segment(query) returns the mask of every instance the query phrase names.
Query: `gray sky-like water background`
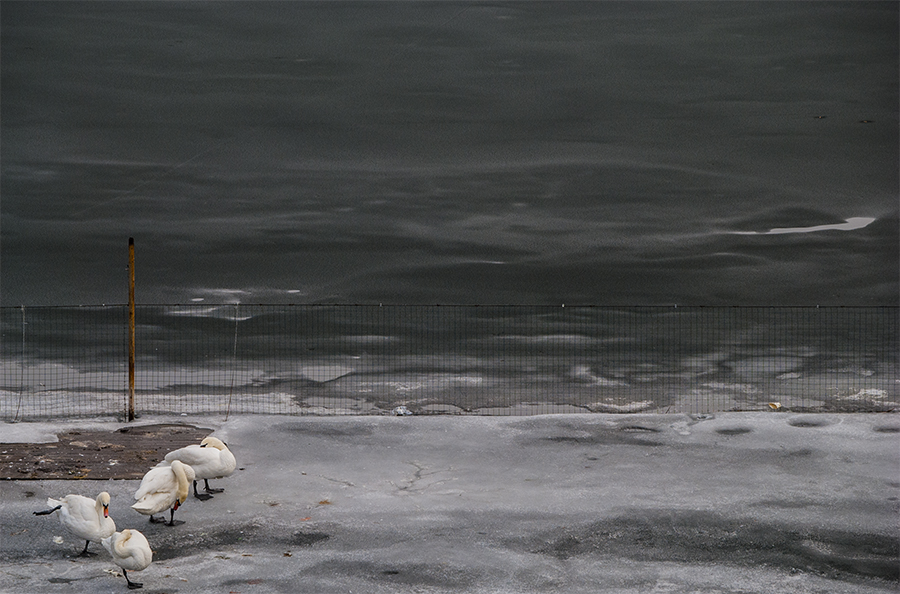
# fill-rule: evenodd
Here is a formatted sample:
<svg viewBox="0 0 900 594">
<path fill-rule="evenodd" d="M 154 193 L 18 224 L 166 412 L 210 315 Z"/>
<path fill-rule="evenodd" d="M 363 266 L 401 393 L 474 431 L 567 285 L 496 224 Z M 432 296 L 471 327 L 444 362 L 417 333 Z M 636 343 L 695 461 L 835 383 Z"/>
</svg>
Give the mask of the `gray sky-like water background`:
<svg viewBox="0 0 900 594">
<path fill-rule="evenodd" d="M 0 295 L 3 305 L 121 304 L 127 300 L 127 240 L 135 237 L 138 303 L 485 303 L 647 305 L 897 305 L 898 298 L 898 3 L 590 2 L 226 2 L 2 2 L 2 37 Z"/>
</svg>

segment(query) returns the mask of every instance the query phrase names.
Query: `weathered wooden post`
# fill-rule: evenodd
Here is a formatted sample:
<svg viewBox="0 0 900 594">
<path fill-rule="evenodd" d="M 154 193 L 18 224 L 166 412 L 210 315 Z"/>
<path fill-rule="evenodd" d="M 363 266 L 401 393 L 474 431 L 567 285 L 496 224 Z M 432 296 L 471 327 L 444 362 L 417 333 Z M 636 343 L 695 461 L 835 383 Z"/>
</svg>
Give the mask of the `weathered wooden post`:
<svg viewBox="0 0 900 594">
<path fill-rule="evenodd" d="M 129 422 L 135 420 L 135 280 L 134 267 L 135 263 L 134 248 L 134 237 L 129 238 L 129 343 L 128 360 L 129 382 L 128 405 L 127 418 Z"/>
</svg>

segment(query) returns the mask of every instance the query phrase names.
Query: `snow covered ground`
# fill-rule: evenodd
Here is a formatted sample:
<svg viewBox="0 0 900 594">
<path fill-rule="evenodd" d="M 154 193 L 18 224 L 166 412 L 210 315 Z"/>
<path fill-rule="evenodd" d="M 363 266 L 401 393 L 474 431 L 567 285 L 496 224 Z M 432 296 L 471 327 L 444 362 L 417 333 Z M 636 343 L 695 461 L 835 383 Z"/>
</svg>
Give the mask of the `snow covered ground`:
<svg viewBox="0 0 900 594">
<path fill-rule="evenodd" d="M 900 507 L 900 417 L 896 414 L 794 414 L 787 411 L 707 414 L 546 415 L 527 417 L 374 416 L 294 417 L 260 415 L 148 417 L 138 423 L 184 422 L 213 428 L 238 457 L 238 471 L 217 483 L 227 490 L 206 503 L 191 498 L 176 514 L 187 523 L 173 528 L 152 524 L 129 508 L 138 481 L 0 481 L 0 591 L 90 593 L 123 591 L 126 584 L 105 552 L 89 560 L 74 557 L 84 544 L 65 532 L 53 517 L 33 517 L 50 495 L 110 493 L 117 527 L 143 530 L 155 552 L 153 565 L 131 578 L 145 583 L 144 592 L 251 593 L 300 592 L 644 592 L 887 593 L 898 588 L 898 511 Z M 56 433 L 79 427 L 114 431 L 124 424 L 100 420 L 0 425 L 1 441 L 52 442 Z"/>
</svg>

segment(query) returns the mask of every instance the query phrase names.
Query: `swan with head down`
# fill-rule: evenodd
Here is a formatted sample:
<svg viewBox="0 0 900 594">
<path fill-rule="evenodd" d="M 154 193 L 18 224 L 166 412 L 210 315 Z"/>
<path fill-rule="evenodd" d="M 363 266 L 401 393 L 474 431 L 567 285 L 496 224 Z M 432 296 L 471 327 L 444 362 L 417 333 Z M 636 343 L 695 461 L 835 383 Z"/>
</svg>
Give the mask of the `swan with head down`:
<svg viewBox="0 0 900 594">
<path fill-rule="evenodd" d="M 157 523 L 165 521 L 154 518 L 154 514 L 170 509 L 170 519 L 167 526 L 176 526 L 184 522 L 174 520 L 174 513 L 187 499 L 191 482 L 194 480 L 195 473 L 191 466 L 184 464 L 179 461 L 173 461 L 171 465 L 159 466 L 150 469 L 144 476 L 138 489 L 134 495 L 136 502 L 131 507 L 142 514 L 150 516 L 150 522 Z"/>
<path fill-rule="evenodd" d="M 140 571 L 149 566 L 152 561 L 152 551 L 146 538 L 141 532 L 131 529 L 126 529 L 121 532 L 116 532 L 102 540 L 102 544 L 112 557 L 114 563 L 122 569 L 129 589 L 143 588 L 143 583 L 132 582 L 128 577 L 127 570 Z"/>
<path fill-rule="evenodd" d="M 115 532 L 116 528 L 114 521 L 109 515 L 110 495 L 104 491 L 94 499 L 74 494 L 70 494 L 61 499 L 48 498 L 47 503 L 51 509 L 35 512 L 34 515 L 48 515 L 59 510 L 59 522 L 67 528 L 70 532 L 86 541 L 84 548 L 79 556 L 92 556 L 96 554 L 88 551 L 88 547 L 91 541 L 100 542 Z"/>
</svg>

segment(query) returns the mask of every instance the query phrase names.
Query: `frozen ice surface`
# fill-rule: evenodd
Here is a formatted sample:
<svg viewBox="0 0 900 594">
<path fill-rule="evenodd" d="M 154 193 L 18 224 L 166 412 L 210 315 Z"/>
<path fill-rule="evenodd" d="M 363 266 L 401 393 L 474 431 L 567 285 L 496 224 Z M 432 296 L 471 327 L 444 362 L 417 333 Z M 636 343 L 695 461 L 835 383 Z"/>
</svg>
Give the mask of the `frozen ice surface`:
<svg viewBox="0 0 900 594">
<path fill-rule="evenodd" d="M 137 481 L 102 481 L 112 498 L 111 514 L 121 528 L 136 527 L 145 533 L 155 551 L 154 563 L 139 576 L 149 592 L 216 592 L 634 592 L 887 593 L 898 589 L 900 414 L 806 414 L 753 412 L 710 414 L 570 414 L 514 417 L 386 416 L 297 417 L 259 415 L 143 418 L 140 423 L 187 422 L 214 428 L 238 458 L 238 471 L 217 485 L 227 490 L 204 503 L 191 498 L 179 511 L 186 524 L 175 528 L 152 524 L 127 508 Z M 57 526 L 30 515 L 50 493 L 97 490 L 97 481 L 2 481 L 1 488 L 0 591 L 93 593 L 122 591 L 125 586 L 108 557 L 74 559 L 80 544 L 59 534 Z M 78 423 L 33 423 L 35 440 Z M 84 424 L 118 429 L 122 423 L 90 421 Z"/>
</svg>

